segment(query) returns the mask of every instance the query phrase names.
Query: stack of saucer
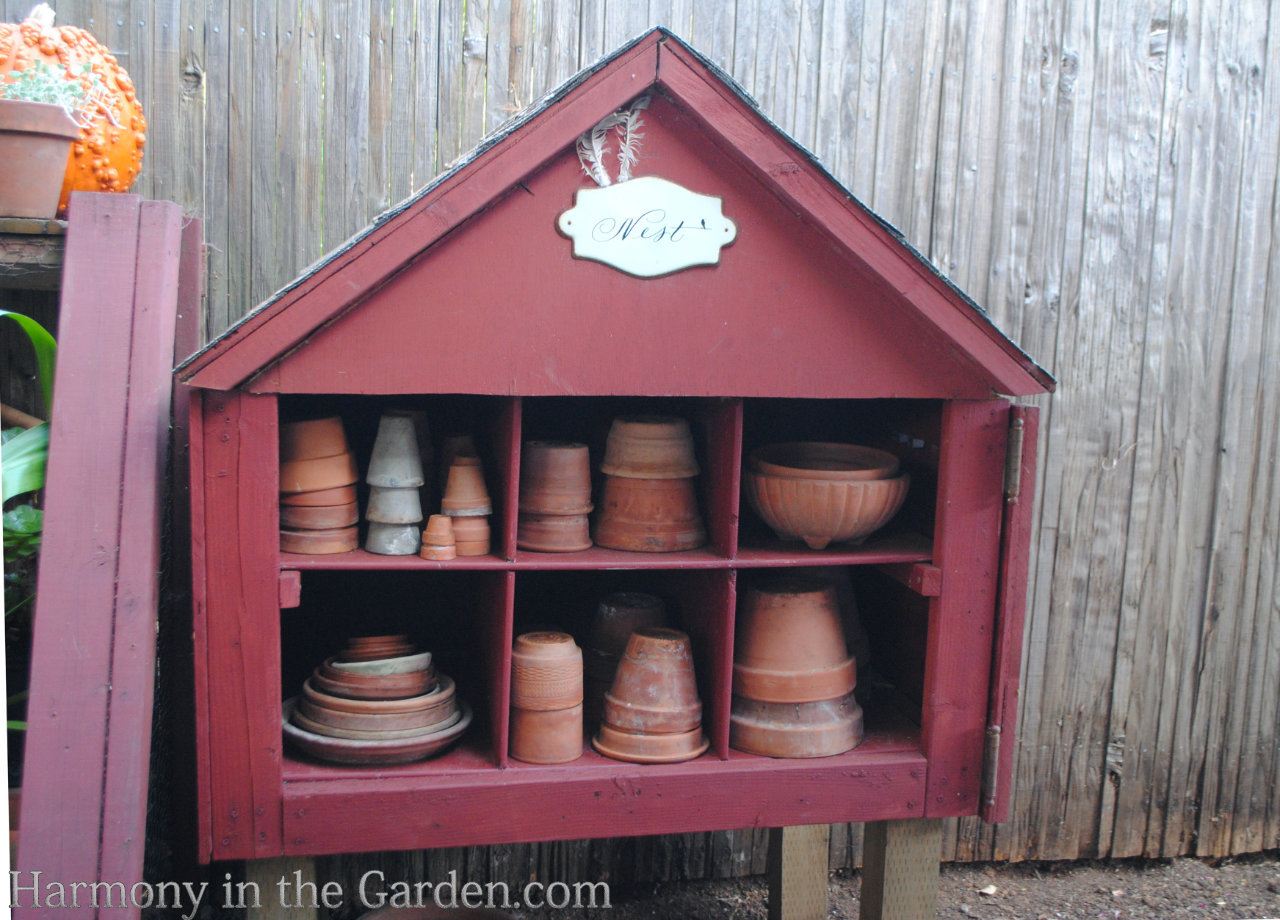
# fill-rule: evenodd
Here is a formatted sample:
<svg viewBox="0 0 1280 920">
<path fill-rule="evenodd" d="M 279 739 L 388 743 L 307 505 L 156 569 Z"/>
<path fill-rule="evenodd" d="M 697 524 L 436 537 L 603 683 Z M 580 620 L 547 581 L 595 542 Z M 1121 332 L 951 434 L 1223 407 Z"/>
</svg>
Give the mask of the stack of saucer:
<svg viewBox="0 0 1280 920">
<path fill-rule="evenodd" d="M 280 433 L 280 487 L 281 549 L 286 552 L 313 554 L 343 553 L 358 548 L 358 510 L 355 487 L 358 475 L 354 457 L 349 451 L 341 418 L 334 416 L 281 424 Z"/>
<path fill-rule="evenodd" d="M 460 737 L 472 720 L 470 708 L 457 700 L 454 682 L 446 674 L 436 672 L 430 652 L 418 652 L 404 636 L 373 636 L 353 639 L 340 654 L 325 660 L 304 683 L 301 695 L 285 702 L 284 736 L 300 750 L 320 759 L 347 764 L 393 764 L 420 760 L 440 752 Z"/>
</svg>

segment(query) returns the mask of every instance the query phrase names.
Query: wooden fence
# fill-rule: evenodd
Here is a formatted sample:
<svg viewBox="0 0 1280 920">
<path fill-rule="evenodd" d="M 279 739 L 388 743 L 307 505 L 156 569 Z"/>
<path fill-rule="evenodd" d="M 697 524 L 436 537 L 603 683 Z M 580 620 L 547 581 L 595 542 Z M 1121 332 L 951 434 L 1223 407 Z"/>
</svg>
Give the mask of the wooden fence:
<svg viewBox="0 0 1280 920">
<path fill-rule="evenodd" d="M 425 183 L 528 102 L 652 24 L 666 25 L 736 77 L 769 115 L 987 309 L 1001 327 L 1060 379 L 1060 389 L 1046 404 L 1013 819 L 996 829 L 969 820 L 949 823 L 944 855 L 957 859 L 1217 855 L 1280 847 L 1280 295 L 1272 285 L 1280 268 L 1280 37 L 1266 0 L 942 0 L 904 5 L 882 0 L 323 0 L 61 0 L 58 21 L 87 27 L 110 45 L 134 77 L 151 124 L 140 194 L 176 201 L 205 220 L 210 266 L 207 332 L 218 332 L 335 245 Z M 610 845 L 651 862 L 655 875 L 727 874 L 761 868 L 759 836 L 748 832 L 651 843 L 556 845 L 522 861 L 607 860 Z M 833 862 L 857 859 L 858 829 L 836 833 Z M 20 19 L 31 0 L 0 0 L 5 19 Z"/>
</svg>

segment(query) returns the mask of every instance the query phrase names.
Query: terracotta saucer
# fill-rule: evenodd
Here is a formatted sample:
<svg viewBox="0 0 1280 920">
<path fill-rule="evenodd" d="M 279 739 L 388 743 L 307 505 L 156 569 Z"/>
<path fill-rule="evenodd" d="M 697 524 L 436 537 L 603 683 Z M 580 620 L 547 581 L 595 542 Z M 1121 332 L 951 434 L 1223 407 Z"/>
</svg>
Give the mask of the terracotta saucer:
<svg viewBox="0 0 1280 920">
<path fill-rule="evenodd" d="M 315 689 L 325 693 L 359 699 L 374 700 L 411 698 L 429 693 L 436 683 L 434 669 L 404 674 L 372 675 L 355 674 L 334 668 L 331 657 L 315 669 L 310 678 Z"/>
<path fill-rule="evenodd" d="M 461 704 L 461 716 L 458 722 L 443 731 L 433 732 L 411 739 L 383 741 L 360 741 L 328 737 L 312 733 L 293 725 L 290 719 L 294 708 L 294 699 L 289 699 L 284 704 L 283 732 L 285 739 L 300 751 L 321 760 L 352 765 L 389 765 L 415 762 L 442 752 L 458 740 L 470 725 L 472 720 L 472 711 L 466 703 Z"/>
<path fill-rule="evenodd" d="M 324 708 L 338 712 L 358 714 L 379 713 L 407 713 L 418 712 L 442 705 L 455 697 L 456 689 L 453 680 L 446 675 L 440 674 L 436 689 L 430 693 L 402 699 L 358 699 L 333 695 L 317 689 L 309 678 L 303 682 L 303 696 Z"/>
<path fill-rule="evenodd" d="M 334 658 L 331 665 L 336 669 L 364 675 L 385 675 L 415 673 L 427 670 L 432 665 L 432 652 L 422 652 L 421 653 L 399 656 L 374 658 L 363 660 Z"/>
<path fill-rule="evenodd" d="M 674 763 L 693 759 L 706 752 L 710 742 L 703 734 L 700 726 L 690 732 L 667 734 L 641 734 L 622 731 L 602 723 L 597 735 L 592 739 L 592 745 L 599 753 L 614 759 L 637 763 Z"/>
<path fill-rule="evenodd" d="M 332 728 L 365 731 L 411 729 L 423 730 L 441 723 L 458 710 L 453 692 L 430 708 L 409 712 L 374 712 L 356 713 L 331 709 L 321 705 L 304 693 L 297 698 L 297 713 L 317 723 Z"/>
<path fill-rule="evenodd" d="M 456 709 L 439 721 L 426 726 L 400 729 L 356 729 L 332 726 L 312 719 L 305 715 L 295 706 L 292 715 L 292 721 L 295 726 L 315 734 L 327 737 L 369 741 L 386 741 L 419 738 L 431 733 L 447 730 L 461 718 L 461 711 Z"/>
</svg>

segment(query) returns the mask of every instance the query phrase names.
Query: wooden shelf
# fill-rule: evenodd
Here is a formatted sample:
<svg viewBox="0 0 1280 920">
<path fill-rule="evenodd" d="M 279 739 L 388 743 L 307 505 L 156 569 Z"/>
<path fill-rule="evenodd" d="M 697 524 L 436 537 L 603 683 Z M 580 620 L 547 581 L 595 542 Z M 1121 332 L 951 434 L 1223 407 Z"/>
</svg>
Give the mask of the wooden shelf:
<svg viewBox="0 0 1280 920">
<path fill-rule="evenodd" d="M 65 221 L 24 218 L 0 218 L 0 288 L 35 290 L 57 290 L 60 286 L 67 225 Z"/>
</svg>

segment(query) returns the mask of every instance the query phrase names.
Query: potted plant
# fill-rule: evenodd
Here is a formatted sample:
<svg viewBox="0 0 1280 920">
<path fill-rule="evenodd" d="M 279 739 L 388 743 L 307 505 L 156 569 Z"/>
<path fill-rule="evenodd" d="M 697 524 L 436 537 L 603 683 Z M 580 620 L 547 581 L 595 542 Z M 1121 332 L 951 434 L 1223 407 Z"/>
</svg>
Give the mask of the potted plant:
<svg viewBox="0 0 1280 920">
<path fill-rule="evenodd" d="M 0 216 L 50 219 L 55 216 L 72 143 L 80 135 L 80 127 L 71 115 L 86 93 L 81 82 L 68 80 L 63 73 L 43 62 L 34 62 L 30 68 L 10 73 L 0 80 Z"/>
</svg>

